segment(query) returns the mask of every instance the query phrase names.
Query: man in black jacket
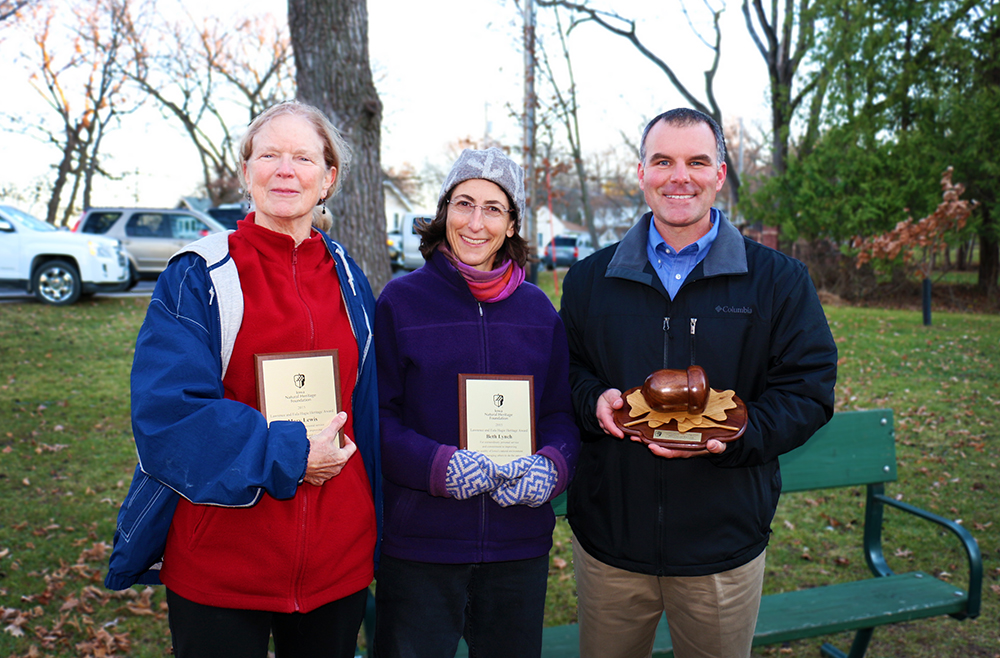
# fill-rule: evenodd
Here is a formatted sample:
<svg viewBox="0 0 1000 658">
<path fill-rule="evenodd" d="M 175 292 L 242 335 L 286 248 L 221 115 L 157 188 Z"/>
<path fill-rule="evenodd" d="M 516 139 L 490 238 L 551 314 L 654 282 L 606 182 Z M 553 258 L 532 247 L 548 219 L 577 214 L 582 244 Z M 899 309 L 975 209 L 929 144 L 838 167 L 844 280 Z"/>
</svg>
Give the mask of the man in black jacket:
<svg viewBox="0 0 1000 658">
<path fill-rule="evenodd" d="M 619 242 L 574 265 L 565 280 L 561 312 L 569 337 L 571 386 L 584 446 L 569 494 L 568 518 L 573 529 L 582 657 L 649 656 L 660 615 L 666 612 L 677 658 L 748 656 L 759 606 L 766 545 L 781 486 L 777 457 L 801 445 L 832 416 L 837 353 L 825 316 L 804 264 L 743 237 L 713 205 L 726 177 L 724 137 L 713 119 L 695 110 L 676 109 L 654 118 L 643 132 L 638 178 L 650 210 Z M 748 426 L 743 436 L 729 444 L 710 439 L 702 451 L 672 450 L 624 438 L 611 413 L 622 406 L 621 391 L 641 385 L 648 374 L 661 368 L 682 369 L 695 364 L 703 367 L 713 390 L 733 390 L 748 406 Z"/>
</svg>

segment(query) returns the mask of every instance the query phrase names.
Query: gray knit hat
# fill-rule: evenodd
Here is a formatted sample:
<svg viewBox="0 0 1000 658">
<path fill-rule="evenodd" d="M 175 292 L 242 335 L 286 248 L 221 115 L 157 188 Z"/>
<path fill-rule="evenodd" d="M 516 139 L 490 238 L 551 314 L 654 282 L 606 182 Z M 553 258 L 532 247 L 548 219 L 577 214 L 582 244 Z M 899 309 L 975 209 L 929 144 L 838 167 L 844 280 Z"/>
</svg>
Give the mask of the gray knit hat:
<svg viewBox="0 0 1000 658">
<path fill-rule="evenodd" d="M 465 149 L 454 164 L 443 185 L 439 197 L 439 206 L 455 186 L 464 181 L 472 179 L 482 179 L 490 181 L 501 187 L 513 201 L 517 209 L 518 220 L 524 217 L 525 205 L 524 174 L 522 168 L 495 146 L 485 150 Z"/>
</svg>

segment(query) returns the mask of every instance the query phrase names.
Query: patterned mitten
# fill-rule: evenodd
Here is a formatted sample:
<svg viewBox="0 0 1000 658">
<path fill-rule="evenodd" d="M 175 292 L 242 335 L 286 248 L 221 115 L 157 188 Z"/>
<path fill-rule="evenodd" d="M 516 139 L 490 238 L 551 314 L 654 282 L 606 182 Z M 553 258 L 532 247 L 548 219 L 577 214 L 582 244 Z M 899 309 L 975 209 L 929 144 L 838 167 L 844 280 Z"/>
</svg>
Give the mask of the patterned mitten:
<svg viewBox="0 0 1000 658">
<path fill-rule="evenodd" d="M 499 468 L 503 478 L 504 468 L 517 464 L 512 468 L 507 470 L 508 473 L 522 473 L 503 482 L 489 494 L 498 504 L 504 507 L 520 504 L 536 507 L 541 506 L 550 498 L 558 480 L 558 473 L 552 461 L 544 456 L 536 454 L 516 460 Z"/>
<path fill-rule="evenodd" d="M 532 454 L 512 460 L 512 461 L 497 467 L 497 475 L 501 483 L 507 480 L 516 480 L 521 478 L 536 462 L 541 456 Z"/>
<path fill-rule="evenodd" d="M 457 499 L 464 500 L 485 492 L 493 490 L 499 482 L 497 478 L 497 465 L 480 452 L 459 449 L 454 453 L 447 466 L 445 482 L 445 488 L 450 495 Z"/>
</svg>

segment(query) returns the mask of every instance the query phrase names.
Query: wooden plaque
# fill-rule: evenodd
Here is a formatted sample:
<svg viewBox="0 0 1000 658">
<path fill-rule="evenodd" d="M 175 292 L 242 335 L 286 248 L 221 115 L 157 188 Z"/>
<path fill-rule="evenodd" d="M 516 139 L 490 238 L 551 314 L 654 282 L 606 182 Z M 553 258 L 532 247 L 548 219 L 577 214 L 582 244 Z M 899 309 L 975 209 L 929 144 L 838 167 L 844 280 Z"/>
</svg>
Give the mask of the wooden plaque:
<svg viewBox="0 0 1000 658">
<path fill-rule="evenodd" d="M 533 376 L 470 374 L 459 374 L 459 406 L 460 448 L 481 452 L 500 465 L 534 453 L 536 447 L 533 384 Z"/>
<path fill-rule="evenodd" d="M 269 423 L 278 420 L 302 422 L 306 426 L 307 436 L 312 437 L 324 429 L 341 409 L 339 359 L 337 349 L 332 349 L 254 355 L 259 409 Z M 339 432 L 339 445 L 344 446 L 343 432 Z"/>
</svg>

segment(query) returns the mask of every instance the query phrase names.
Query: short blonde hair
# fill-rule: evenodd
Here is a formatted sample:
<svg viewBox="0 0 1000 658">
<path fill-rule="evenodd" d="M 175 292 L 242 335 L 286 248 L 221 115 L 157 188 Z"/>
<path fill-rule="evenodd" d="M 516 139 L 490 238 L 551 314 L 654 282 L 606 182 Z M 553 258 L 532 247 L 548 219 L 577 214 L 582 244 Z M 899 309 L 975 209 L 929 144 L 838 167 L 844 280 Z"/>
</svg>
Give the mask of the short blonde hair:
<svg viewBox="0 0 1000 658">
<path fill-rule="evenodd" d="M 336 169 L 336 176 L 327 198 L 333 198 L 341 189 L 343 177 L 348 169 L 351 161 L 351 149 L 340 132 L 318 108 L 298 101 L 286 101 L 272 106 L 255 117 L 239 142 L 238 150 L 240 165 L 237 169 L 241 187 L 249 193 L 249 187 L 244 175 L 244 166 L 248 163 L 253 152 L 253 140 L 265 125 L 278 116 L 291 115 L 304 118 L 312 125 L 323 143 L 323 154 L 326 167 Z M 328 230 L 332 224 L 328 214 L 322 214 L 322 206 L 317 206 L 313 212 L 313 224 L 321 229 Z"/>
</svg>

